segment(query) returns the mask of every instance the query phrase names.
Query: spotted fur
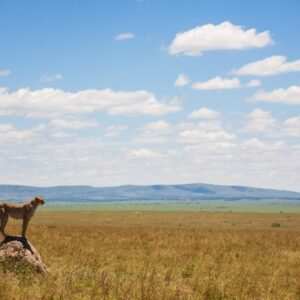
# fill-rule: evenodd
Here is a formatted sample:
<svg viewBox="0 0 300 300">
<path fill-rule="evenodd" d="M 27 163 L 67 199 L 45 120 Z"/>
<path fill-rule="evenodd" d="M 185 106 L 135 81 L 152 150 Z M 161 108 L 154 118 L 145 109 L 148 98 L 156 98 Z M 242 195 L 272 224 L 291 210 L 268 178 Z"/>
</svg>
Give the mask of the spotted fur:
<svg viewBox="0 0 300 300">
<path fill-rule="evenodd" d="M 25 237 L 27 229 L 29 222 L 33 216 L 35 211 L 39 205 L 43 205 L 45 202 L 44 198 L 40 196 L 38 196 L 29 201 L 28 201 L 23 204 L 17 204 L 6 202 L 0 202 L 0 231 L 6 238 L 5 228 L 7 224 L 9 217 L 16 219 L 23 219 L 22 233 L 22 237 Z"/>
</svg>

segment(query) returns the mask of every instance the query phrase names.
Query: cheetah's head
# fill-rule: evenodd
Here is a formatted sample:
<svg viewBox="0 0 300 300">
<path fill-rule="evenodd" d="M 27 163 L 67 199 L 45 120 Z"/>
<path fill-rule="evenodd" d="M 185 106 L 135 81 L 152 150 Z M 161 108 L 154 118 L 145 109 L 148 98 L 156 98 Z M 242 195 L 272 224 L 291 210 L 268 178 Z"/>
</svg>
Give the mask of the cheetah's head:
<svg viewBox="0 0 300 300">
<path fill-rule="evenodd" d="M 41 205 L 43 205 L 45 202 L 45 200 L 43 196 L 36 196 L 34 199 L 36 203 L 36 204 Z"/>
</svg>

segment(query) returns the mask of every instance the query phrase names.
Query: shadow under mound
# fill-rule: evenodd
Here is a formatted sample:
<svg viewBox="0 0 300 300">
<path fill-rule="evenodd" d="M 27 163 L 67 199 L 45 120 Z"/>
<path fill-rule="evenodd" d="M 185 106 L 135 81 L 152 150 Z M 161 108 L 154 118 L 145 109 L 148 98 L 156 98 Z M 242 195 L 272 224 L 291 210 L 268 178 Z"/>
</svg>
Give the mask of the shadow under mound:
<svg viewBox="0 0 300 300">
<path fill-rule="evenodd" d="M 4 240 L 0 244 L 0 267 L 4 270 L 14 271 L 18 273 L 23 273 L 27 271 L 33 271 L 44 274 L 49 273 L 49 268 L 43 263 L 41 258 L 38 252 L 26 238 L 17 236 L 6 236 Z"/>
</svg>

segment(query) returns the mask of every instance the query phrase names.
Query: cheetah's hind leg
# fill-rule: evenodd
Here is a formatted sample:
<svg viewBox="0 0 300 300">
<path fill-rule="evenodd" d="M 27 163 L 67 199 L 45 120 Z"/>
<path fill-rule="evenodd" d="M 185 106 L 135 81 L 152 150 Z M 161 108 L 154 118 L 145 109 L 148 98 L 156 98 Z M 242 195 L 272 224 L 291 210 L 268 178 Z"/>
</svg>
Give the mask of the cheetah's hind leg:
<svg viewBox="0 0 300 300">
<path fill-rule="evenodd" d="M 0 210 L 0 231 L 4 237 L 8 236 L 5 234 L 5 228 L 7 224 L 8 220 L 8 214 L 2 211 L 1 207 Z"/>
</svg>

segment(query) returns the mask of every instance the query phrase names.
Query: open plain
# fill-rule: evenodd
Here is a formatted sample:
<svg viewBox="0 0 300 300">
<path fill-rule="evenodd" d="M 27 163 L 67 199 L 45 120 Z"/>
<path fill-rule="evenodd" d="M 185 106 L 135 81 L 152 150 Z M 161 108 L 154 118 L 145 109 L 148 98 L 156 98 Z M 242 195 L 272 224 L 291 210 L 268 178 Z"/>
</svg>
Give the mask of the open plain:
<svg viewBox="0 0 300 300">
<path fill-rule="evenodd" d="M 0 266 L 0 283 L 1 299 L 156 299 L 300 299 L 300 214 L 274 213 L 203 212 L 115 211 L 38 211 L 29 227 L 28 238 L 38 250 L 46 264 L 51 267 L 51 274 L 45 276 L 20 269 L 14 271 Z M 18 234 L 20 229 L 20 223 L 10 221 L 8 228 L 9 234 Z"/>
</svg>

